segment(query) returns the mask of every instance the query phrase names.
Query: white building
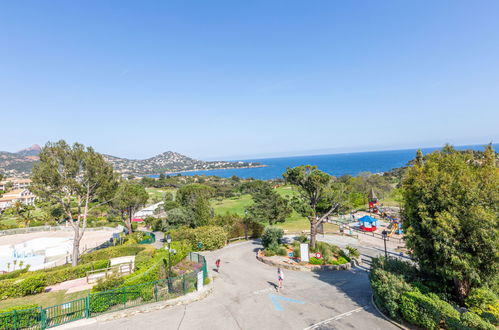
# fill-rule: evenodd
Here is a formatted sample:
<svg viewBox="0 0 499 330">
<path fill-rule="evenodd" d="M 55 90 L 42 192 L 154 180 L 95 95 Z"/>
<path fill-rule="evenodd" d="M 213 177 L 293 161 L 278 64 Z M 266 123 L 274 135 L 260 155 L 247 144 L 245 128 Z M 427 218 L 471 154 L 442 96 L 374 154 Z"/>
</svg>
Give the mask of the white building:
<svg viewBox="0 0 499 330">
<path fill-rule="evenodd" d="M 155 215 L 155 211 L 165 202 L 160 202 L 155 204 L 154 204 L 142 209 L 136 213 L 134 214 L 134 218 L 143 219 L 147 217 L 148 216 L 153 216 Z"/>
<path fill-rule="evenodd" d="M 7 179 L 0 181 L 0 190 L 6 191 L 9 184 L 10 183 L 12 183 L 12 189 L 15 190 L 24 189 L 28 188 L 32 181 L 33 180 L 28 179 L 16 178 L 7 178 Z"/>
<path fill-rule="evenodd" d="M 0 210 L 3 210 L 7 208 L 12 207 L 15 203 L 19 201 L 26 205 L 34 205 L 35 197 L 29 190 L 25 189 L 16 189 L 4 194 L 0 199 Z"/>
</svg>

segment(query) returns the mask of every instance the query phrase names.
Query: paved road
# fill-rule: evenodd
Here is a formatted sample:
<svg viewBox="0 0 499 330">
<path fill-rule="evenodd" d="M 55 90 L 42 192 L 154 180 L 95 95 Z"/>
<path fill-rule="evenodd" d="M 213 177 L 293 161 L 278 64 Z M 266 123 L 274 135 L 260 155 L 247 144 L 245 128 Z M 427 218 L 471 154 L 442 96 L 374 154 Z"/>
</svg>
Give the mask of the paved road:
<svg viewBox="0 0 499 330">
<path fill-rule="evenodd" d="M 277 293 L 274 287 L 276 283 L 276 269 L 256 260 L 255 251 L 262 246 L 256 241 L 233 244 L 221 250 L 206 254 L 209 266 L 218 258 L 222 258 L 220 274 L 210 270 L 214 277 L 214 292 L 203 300 L 184 306 L 179 306 L 137 315 L 132 317 L 94 324 L 80 329 L 111 329 L 115 330 L 148 329 L 305 329 L 311 327 L 318 329 L 398 329 L 379 316 L 371 304 L 371 292 L 366 272 L 359 269 L 350 271 L 340 271 L 313 273 L 285 270 L 284 288 Z M 295 301 L 284 300 L 288 298 Z"/>
</svg>

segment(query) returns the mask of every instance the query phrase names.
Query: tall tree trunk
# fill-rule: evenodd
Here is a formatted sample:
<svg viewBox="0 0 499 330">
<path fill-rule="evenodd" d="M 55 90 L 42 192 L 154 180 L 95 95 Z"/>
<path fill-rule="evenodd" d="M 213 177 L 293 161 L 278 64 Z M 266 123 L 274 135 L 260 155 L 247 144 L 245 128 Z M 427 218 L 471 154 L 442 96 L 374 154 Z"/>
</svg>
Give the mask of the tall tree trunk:
<svg viewBox="0 0 499 330">
<path fill-rule="evenodd" d="M 464 301 L 465 299 L 469 294 L 471 288 L 471 284 L 468 280 L 464 280 L 454 279 L 454 286 L 456 297 L 460 305 L 460 306 L 464 306 Z"/>
<path fill-rule="evenodd" d="M 72 266 L 77 266 L 78 262 L 79 254 L 79 249 L 80 241 L 82 236 L 79 235 L 79 227 L 74 227 L 74 240 L 73 244 L 72 261 Z"/>
<path fill-rule="evenodd" d="M 132 211 L 130 208 L 128 211 L 128 220 L 126 224 L 129 232 L 129 234 L 132 234 L 133 233 L 132 224 L 132 215 L 133 217 Z"/>
<path fill-rule="evenodd" d="M 315 248 L 316 244 L 317 225 L 318 220 L 317 220 L 315 216 L 310 218 L 309 219 L 311 225 L 310 228 L 310 244 L 311 248 Z"/>
</svg>

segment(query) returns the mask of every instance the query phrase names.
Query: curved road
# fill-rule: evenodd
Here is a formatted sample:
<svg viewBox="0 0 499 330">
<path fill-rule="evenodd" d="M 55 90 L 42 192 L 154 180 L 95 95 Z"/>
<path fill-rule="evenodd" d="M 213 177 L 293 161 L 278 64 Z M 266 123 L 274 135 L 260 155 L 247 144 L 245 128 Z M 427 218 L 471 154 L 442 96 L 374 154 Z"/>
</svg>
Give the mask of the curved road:
<svg viewBox="0 0 499 330">
<path fill-rule="evenodd" d="M 221 258 L 221 266 L 219 275 L 209 267 L 210 274 L 214 277 L 214 292 L 205 299 L 186 305 L 159 310 L 111 321 L 95 323 L 82 329 L 111 329 L 115 330 L 148 329 L 305 329 L 309 328 L 322 329 L 398 329 L 379 315 L 371 304 L 371 291 L 366 272 L 359 269 L 350 271 L 338 271 L 314 273 L 284 270 L 284 288 L 277 293 L 274 288 L 277 278 L 275 268 L 259 262 L 255 257 L 255 253 L 261 246 L 257 241 L 250 241 L 234 244 L 214 252 L 206 253 L 208 265 L 212 266 L 217 258 Z"/>
</svg>

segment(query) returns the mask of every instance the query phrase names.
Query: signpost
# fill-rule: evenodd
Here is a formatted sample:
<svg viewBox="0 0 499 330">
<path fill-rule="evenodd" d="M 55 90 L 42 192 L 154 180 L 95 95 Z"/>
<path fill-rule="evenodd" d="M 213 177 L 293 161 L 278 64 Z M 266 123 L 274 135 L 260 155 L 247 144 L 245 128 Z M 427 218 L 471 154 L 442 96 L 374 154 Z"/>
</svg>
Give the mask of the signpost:
<svg viewBox="0 0 499 330">
<path fill-rule="evenodd" d="M 321 259 L 322 257 L 321 253 L 320 252 L 316 252 L 315 255 L 315 256 L 317 259 Z"/>
<path fill-rule="evenodd" d="M 309 262 L 309 247 L 307 243 L 301 243 L 300 246 L 300 256 L 301 261 L 308 262 Z"/>
<path fill-rule="evenodd" d="M 204 281 L 203 271 L 201 271 L 197 273 L 197 291 L 201 291 L 203 289 Z"/>
<path fill-rule="evenodd" d="M 293 252 L 289 252 L 288 254 L 289 258 L 292 258 L 293 256 Z"/>
</svg>

